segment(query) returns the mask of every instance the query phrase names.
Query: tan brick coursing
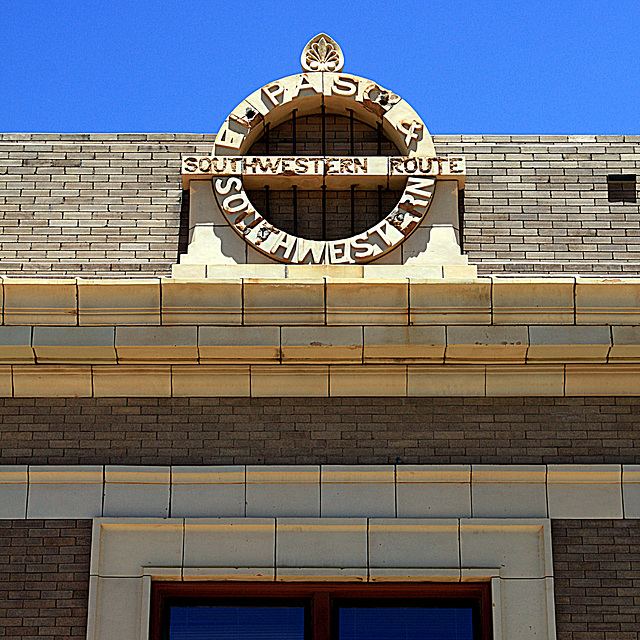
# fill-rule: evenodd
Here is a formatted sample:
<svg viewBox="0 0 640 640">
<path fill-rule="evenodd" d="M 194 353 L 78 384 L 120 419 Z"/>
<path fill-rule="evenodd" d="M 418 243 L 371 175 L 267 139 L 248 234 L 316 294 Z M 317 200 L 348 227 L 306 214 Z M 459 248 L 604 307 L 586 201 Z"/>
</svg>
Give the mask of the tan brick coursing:
<svg viewBox="0 0 640 640">
<path fill-rule="evenodd" d="M 435 136 L 438 153 L 462 153 L 466 155 L 468 172 L 464 200 L 464 249 L 472 263 L 479 264 L 479 274 L 507 272 L 555 273 L 562 272 L 589 273 L 638 273 L 640 268 L 640 216 L 638 204 L 608 202 L 607 174 L 640 174 L 640 136 Z"/>
<path fill-rule="evenodd" d="M 640 636 L 640 520 L 553 520 L 552 526 L 555 590 L 555 600 L 558 640 L 637 640 Z"/>
<path fill-rule="evenodd" d="M 135 134 L 94 134 L 88 135 L 4 134 L 0 139 L 0 257 L 2 274 L 25 275 L 59 275 L 64 274 L 108 276 L 168 275 L 177 256 L 181 213 L 182 191 L 180 177 L 181 155 L 187 153 L 210 153 L 215 135 Z"/>
<path fill-rule="evenodd" d="M 215 136 L 194 134 L 4 134 L 0 136 L 0 274 L 23 275 L 71 275 L 122 276 L 167 275 L 178 256 L 183 195 L 180 178 L 181 154 L 209 154 Z M 607 201 L 606 175 L 610 173 L 638 173 L 640 168 L 640 136 L 543 136 L 458 135 L 434 137 L 439 154 L 464 154 L 467 159 L 467 179 L 464 201 L 464 248 L 481 273 L 525 272 L 534 273 L 640 273 L 640 214 L 637 203 L 612 204 Z"/>
<path fill-rule="evenodd" d="M 373 464 L 400 463 L 451 464 L 640 463 L 640 398 L 261 398 L 164 398 L 38 399 L 0 399 L 0 464 L 209 464 Z"/>
<path fill-rule="evenodd" d="M 68 638 L 82 638 L 86 637 L 91 531 L 91 520 L 0 520 L 0 637 L 11 637 L 27 639 L 45 637 L 51 640 L 60 640 Z"/>
</svg>

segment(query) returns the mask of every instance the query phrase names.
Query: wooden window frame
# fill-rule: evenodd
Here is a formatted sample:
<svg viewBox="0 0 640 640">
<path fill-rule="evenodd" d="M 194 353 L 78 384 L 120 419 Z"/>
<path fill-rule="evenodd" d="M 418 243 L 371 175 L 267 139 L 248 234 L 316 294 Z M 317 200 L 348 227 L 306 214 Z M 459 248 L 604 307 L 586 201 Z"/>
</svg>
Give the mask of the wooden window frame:
<svg viewBox="0 0 640 640">
<path fill-rule="evenodd" d="M 479 582 L 459 584 L 435 583 L 377 583 L 351 584 L 326 582 L 316 583 L 198 582 L 158 582 L 152 584 L 151 603 L 150 640 L 168 640 L 168 614 L 170 606 L 182 600 L 193 603 L 216 599 L 234 600 L 249 599 L 248 607 L 258 599 L 280 604 L 308 603 L 310 608 L 310 629 L 304 635 L 311 640 L 330 640 L 337 637 L 336 628 L 337 617 L 333 613 L 338 603 L 347 600 L 354 600 L 354 604 L 366 600 L 368 605 L 377 599 L 389 604 L 389 600 L 397 600 L 400 607 L 405 600 L 426 599 L 434 603 L 441 601 L 450 605 L 458 601 L 472 606 L 474 610 L 474 640 L 492 640 L 492 611 L 491 586 L 489 582 Z"/>
</svg>

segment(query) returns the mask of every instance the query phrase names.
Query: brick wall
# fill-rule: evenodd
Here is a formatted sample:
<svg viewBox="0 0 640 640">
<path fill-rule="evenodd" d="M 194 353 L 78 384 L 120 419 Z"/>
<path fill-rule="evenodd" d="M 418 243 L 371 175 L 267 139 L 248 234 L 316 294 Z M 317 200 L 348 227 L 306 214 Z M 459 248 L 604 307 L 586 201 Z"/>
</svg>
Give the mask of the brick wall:
<svg viewBox="0 0 640 640">
<path fill-rule="evenodd" d="M 349 117 L 327 114 L 324 119 L 318 115 L 307 116 L 296 119 L 295 150 L 294 154 L 293 126 L 290 120 L 271 130 L 259 140 L 255 142 L 249 152 L 250 155 L 322 155 L 322 133 L 324 129 L 325 151 L 327 155 L 352 155 L 357 156 L 394 155 L 398 154 L 397 147 L 383 136 L 379 138 L 377 129 L 354 119 L 353 124 L 353 154 L 351 154 L 351 125 Z"/>
<path fill-rule="evenodd" d="M 45 637 L 51 640 L 86 637 L 91 529 L 91 520 L 0 520 L 0 637 L 13 637 L 25 640 Z"/>
<path fill-rule="evenodd" d="M 435 136 L 436 148 L 441 153 L 461 153 L 466 155 L 468 170 L 464 201 L 464 248 L 472 263 L 476 263 L 480 274 L 513 272 L 554 273 L 640 273 L 640 213 L 638 204 L 608 202 L 607 174 L 640 173 L 640 136 L 490 136 Z"/>
<path fill-rule="evenodd" d="M 184 219 L 180 174 L 181 154 L 210 154 L 214 136 L 191 134 L 0 134 L 0 274 L 128 276 L 168 275 L 178 255 L 181 212 Z M 464 246 L 472 262 L 478 264 L 480 273 L 640 273 L 640 213 L 638 204 L 608 202 L 606 179 L 608 173 L 638 173 L 640 166 L 640 136 L 434 136 L 438 154 L 466 154 L 468 171 L 464 202 Z"/>
<path fill-rule="evenodd" d="M 170 264 L 176 261 L 179 242 L 182 193 L 180 174 L 182 153 L 211 153 L 214 135 L 134 134 L 30 134 L 3 134 L 0 138 L 0 274 L 51 276 L 69 275 L 102 276 L 135 276 L 170 275 Z"/>
<path fill-rule="evenodd" d="M 0 399 L 0 464 L 320 464 L 391 463 L 395 462 L 445 464 L 640 463 L 640 398 L 297 398 L 275 399 L 247 398 L 43 399 Z"/>
<path fill-rule="evenodd" d="M 386 216 L 395 207 L 403 191 L 384 189 L 379 192 L 355 190 L 354 195 L 354 219 L 353 230 L 351 224 L 351 192 L 326 190 L 325 196 L 326 228 L 325 239 L 334 240 L 348 237 L 367 230 Z M 294 198 L 293 191 L 269 190 L 269 220 L 277 227 L 295 235 L 314 240 L 323 240 L 322 215 L 322 191 L 297 190 L 296 195 L 297 229 L 294 225 Z M 259 211 L 267 211 L 266 200 L 266 191 L 248 191 L 249 199 Z"/>
<path fill-rule="evenodd" d="M 555 599 L 558 640 L 638 640 L 640 636 L 640 520 L 554 520 L 552 526 L 555 585 Z"/>
</svg>

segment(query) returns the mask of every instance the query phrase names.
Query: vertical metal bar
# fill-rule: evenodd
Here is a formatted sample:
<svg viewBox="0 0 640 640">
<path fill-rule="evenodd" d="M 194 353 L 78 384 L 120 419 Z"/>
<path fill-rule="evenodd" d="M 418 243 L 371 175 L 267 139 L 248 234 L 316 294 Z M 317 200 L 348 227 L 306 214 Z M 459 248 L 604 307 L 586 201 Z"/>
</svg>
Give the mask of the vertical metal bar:
<svg viewBox="0 0 640 640">
<path fill-rule="evenodd" d="M 350 155 L 353 156 L 355 155 L 354 134 L 354 110 L 349 110 L 350 139 Z"/>
<path fill-rule="evenodd" d="M 265 217 L 268 221 L 269 220 L 270 212 L 270 194 L 269 185 L 265 186 Z"/>
<path fill-rule="evenodd" d="M 298 223 L 297 200 L 297 185 L 293 185 L 293 235 L 296 236 L 298 235 Z"/>
<path fill-rule="evenodd" d="M 379 122 L 377 126 L 377 154 L 378 156 L 382 155 L 382 143 L 383 139 L 382 130 L 382 123 Z"/>
<path fill-rule="evenodd" d="M 326 113 L 325 106 L 323 103 L 321 106 L 321 155 L 326 156 Z M 326 199 L 326 185 L 323 184 L 322 189 L 322 240 L 327 240 Z"/>
<path fill-rule="evenodd" d="M 327 235 L 326 204 L 326 185 L 322 185 L 322 240 L 327 240 Z"/>
<path fill-rule="evenodd" d="M 322 148 L 321 155 L 326 156 L 326 142 L 325 138 L 326 132 L 326 123 L 325 105 L 321 105 L 321 119 L 322 127 L 321 132 Z"/>
<path fill-rule="evenodd" d="M 351 235 L 353 236 L 355 233 L 355 185 L 351 185 Z"/>
<path fill-rule="evenodd" d="M 270 214 L 270 200 L 269 187 L 267 184 L 265 187 L 265 216 L 267 220 L 269 220 Z M 268 155 L 270 154 L 270 126 L 267 122 L 265 129 L 265 154 Z"/>
<path fill-rule="evenodd" d="M 292 113 L 292 139 L 293 137 L 292 146 L 292 155 L 296 155 L 297 151 L 296 125 L 296 119 L 297 109 L 294 109 Z"/>
</svg>

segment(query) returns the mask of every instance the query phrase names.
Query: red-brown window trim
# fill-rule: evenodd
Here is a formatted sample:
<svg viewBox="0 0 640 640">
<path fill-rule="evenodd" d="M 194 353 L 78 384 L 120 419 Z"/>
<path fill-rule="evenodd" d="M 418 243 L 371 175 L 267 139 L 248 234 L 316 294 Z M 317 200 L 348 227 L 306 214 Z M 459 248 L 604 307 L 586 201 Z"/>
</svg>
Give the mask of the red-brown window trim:
<svg viewBox="0 0 640 640">
<path fill-rule="evenodd" d="M 303 599 L 311 601 L 312 640 L 331 640 L 330 613 L 331 600 L 344 598 L 371 599 L 385 599 L 424 598 L 431 600 L 475 600 L 479 611 L 480 624 L 477 630 L 478 640 L 492 640 L 492 611 L 490 582 L 466 583 L 336 583 L 222 582 L 174 582 L 153 582 L 152 589 L 150 640 L 167 640 L 163 635 L 163 621 L 169 600 L 179 599 L 236 598 L 287 599 Z"/>
</svg>

